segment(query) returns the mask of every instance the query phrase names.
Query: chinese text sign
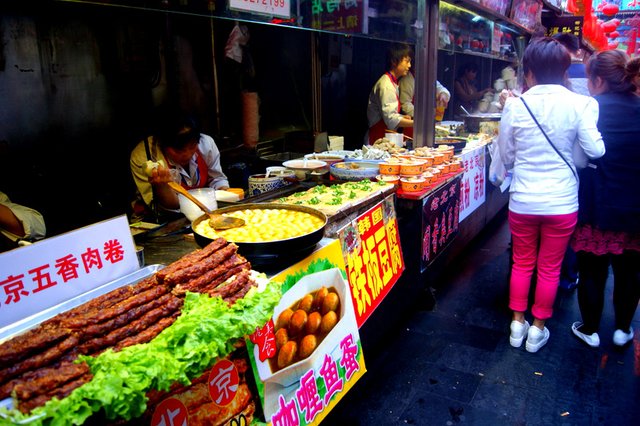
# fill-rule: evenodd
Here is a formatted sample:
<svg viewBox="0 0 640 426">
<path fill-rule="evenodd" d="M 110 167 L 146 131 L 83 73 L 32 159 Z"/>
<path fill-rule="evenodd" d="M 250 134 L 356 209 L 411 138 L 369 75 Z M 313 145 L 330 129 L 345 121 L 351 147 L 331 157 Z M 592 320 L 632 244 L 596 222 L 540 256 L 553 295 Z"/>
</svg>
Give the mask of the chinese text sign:
<svg viewBox="0 0 640 426">
<path fill-rule="evenodd" d="M 460 206 L 459 221 L 461 222 L 485 202 L 486 196 L 485 186 L 486 182 L 485 178 L 486 174 L 486 148 L 483 146 L 468 152 L 461 155 L 461 160 L 464 172 L 462 176 L 460 191 Z"/>
</svg>

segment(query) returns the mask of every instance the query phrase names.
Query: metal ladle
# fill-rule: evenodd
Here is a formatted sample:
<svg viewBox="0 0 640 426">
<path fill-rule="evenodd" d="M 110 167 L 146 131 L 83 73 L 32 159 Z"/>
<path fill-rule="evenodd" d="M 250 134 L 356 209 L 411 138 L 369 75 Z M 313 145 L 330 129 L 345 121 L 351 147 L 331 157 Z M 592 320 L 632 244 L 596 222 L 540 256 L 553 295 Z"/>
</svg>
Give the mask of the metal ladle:
<svg viewBox="0 0 640 426">
<path fill-rule="evenodd" d="M 225 216 L 214 213 L 204 204 L 185 189 L 178 183 L 170 181 L 167 185 L 176 192 L 183 195 L 199 207 L 204 212 L 209 216 L 209 224 L 212 229 L 221 230 L 243 226 L 245 223 L 244 219 L 229 216 Z"/>
</svg>

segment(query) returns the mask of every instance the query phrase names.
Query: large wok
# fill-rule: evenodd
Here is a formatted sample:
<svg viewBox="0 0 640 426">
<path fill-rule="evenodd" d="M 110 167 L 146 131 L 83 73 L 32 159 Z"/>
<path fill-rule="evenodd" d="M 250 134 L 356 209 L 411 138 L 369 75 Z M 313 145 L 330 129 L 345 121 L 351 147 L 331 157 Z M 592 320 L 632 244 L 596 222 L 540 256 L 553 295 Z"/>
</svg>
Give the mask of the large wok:
<svg viewBox="0 0 640 426">
<path fill-rule="evenodd" d="M 253 264 L 281 264 L 291 260 L 296 260 L 311 253 L 318 242 L 322 239 L 327 221 L 326 215 L 320 211 L 306 206 L 292 205 L 276 203 L 247 203 L 216 209 L 215 214 L 222 214 L 245 209 L 285 209 L 305 212 L 313 215 L 323 220 L 323 225 L 318 229 L 308 234 L 287 239 L 265 242 L 233 242 L 239 246 L 238 252 Z M 197 244 L 204 248 L 213 240 L 195 231 L 199 223 L 209 219 L 208 215 L 204 214 L 193 221 L 192 226 Z"/>
</svg>

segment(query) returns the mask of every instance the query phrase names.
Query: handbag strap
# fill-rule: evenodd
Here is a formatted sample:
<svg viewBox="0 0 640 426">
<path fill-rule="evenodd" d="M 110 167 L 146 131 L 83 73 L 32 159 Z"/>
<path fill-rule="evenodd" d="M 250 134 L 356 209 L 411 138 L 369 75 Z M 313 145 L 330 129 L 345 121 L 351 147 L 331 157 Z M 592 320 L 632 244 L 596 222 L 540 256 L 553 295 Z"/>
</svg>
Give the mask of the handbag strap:
<svg viewBox="0 0 640 426">
<path fill-rule="evenodd" d="M 578 179 L 576 172 L 566 159 L 554 145 L 544 130 L 539 123 L 526 102 L 523 97 L 520 97 L 521 100 L 534 121 L 548 142 L 554 150 L 562 159 L 567 165 L 576 179 Z"/>
</svg>

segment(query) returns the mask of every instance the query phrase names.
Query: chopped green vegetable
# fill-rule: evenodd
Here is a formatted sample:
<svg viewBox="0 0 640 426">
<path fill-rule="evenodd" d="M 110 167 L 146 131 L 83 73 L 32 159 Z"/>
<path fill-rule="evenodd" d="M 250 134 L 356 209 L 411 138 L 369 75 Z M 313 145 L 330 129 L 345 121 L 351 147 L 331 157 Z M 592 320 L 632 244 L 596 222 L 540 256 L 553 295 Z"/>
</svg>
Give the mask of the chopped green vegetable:
<svg viewBox="0 0 640 426">
<path fill-rule="evenodd" d="M 356 192 L 352 191 L 349 194 L 349 198 L 352 199 L 356 198 L 357 196 Z"/>
<path fill-rule="evenodd" d="M 320 199 L 316 198 L 318 197 L 314 197 L 309 200 L 309 204 L 314 205 L 318 204 L 320 203 Z"/>
<path fill-rule="evenodd" d="M 334 197 L 329 201 L 326 203 L 329 205 L 341 205 L 343 202 L 341 197 Z"/>
</svg>

